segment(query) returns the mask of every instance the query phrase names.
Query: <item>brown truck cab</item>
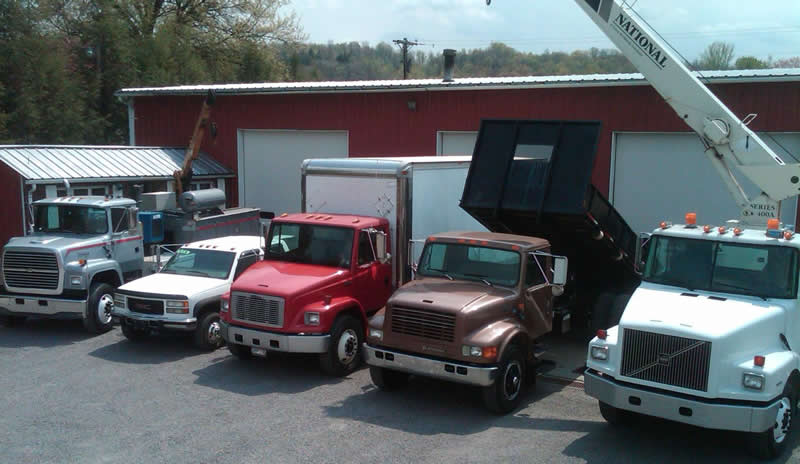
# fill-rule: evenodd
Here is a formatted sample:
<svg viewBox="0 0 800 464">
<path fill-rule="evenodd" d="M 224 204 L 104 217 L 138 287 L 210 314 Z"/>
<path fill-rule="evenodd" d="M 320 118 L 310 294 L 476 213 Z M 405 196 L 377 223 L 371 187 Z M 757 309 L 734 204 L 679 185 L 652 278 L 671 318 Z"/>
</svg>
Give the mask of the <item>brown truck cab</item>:
<svg viewBox="0 0 800 464">
<path fill-rule="evenodd" d="M 526 381 L 533 380 L 533 372 L 527 372 L 533 358 L 534 341 L 551 330 L 553 317 L 553 298 L 562 293 L 566 276 L 567 260 L 563 257 L 551 255 L 549 242 L 541 238 L 486 232 L 450 232 L 433 235 L 427 239 L 413 280 L 396 290 L 385 306 L 369 320 L 364 354 L 373 382 L 381 389 L 388 390 L 401 386 L 411 374 L 433 377 L 482 387 L 485 404 L 490 410 L 501 413 L 511 412 L 517 406 Z"/>
</svg>

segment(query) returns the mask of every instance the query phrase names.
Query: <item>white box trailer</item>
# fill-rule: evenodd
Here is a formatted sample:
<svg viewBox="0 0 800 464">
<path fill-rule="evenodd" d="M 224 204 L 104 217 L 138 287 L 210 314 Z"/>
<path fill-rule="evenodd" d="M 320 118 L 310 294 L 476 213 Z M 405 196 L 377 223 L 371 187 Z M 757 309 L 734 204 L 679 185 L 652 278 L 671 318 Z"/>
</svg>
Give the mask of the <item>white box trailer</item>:
<svg viewBox="0 0 800 464">
<path fill-rule="evenodd" d="M 487 229 L 459 207 L 471 160 L 470 156 L 448 156 L 444 157 L 412 157 L 308 159 L 303 162 L 301 170 L 302 212 L 316 212 L 350 214 L 384 217 L 388 219 L 392 238 L 393 276 L 395 288 L 411 278 L 411 264 L 417 261 L 422 250 L 421 242 L 434 233 L 458 230 L 483 231 Z"/>
</svg>

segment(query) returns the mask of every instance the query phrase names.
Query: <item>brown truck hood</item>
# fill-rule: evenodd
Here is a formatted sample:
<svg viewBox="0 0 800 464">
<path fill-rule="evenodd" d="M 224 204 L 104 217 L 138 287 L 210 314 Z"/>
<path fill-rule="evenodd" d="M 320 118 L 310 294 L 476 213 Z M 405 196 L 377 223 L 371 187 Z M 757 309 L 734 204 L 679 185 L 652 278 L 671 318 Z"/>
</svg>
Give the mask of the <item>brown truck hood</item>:
<svg viewBox="0 0 800 464">
<path fill-rule="evenodd" d="M 512 296 L 514 292 L 510 289 L 499 287 L 491 287 L 481 282 L 453 281 L 435 278 L 428 278 L 410 282 L 395 292 L 389 301 L 389 306 L 412 307 L 424 307 L 428 306 L 441 312 L 455 313 L 465 310 L 472 310 L 496 303 Z"/>
</svg>

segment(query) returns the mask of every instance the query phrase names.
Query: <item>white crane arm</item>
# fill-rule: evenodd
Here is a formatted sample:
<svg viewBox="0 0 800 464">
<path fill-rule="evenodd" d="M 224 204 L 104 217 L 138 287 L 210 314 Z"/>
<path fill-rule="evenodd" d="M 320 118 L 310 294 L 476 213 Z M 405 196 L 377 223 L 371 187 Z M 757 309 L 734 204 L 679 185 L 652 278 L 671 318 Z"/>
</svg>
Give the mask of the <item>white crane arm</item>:
<svg viewBox="0 0 800 464">
<path fill-rule="evenodd" d="M 787 164 L 716 97 L 684 64 L 678 55 L 670 49 L 624 1 L 614 0 L 574 0 L 643 75 L 685 123 L 702 138 L 707 147 L 706 153 L 742 210 L 742 220 L 763 226 L 767 218 L 779 217 L 778 202 L 800 193 L 800 164 Z M 738 170 L 764 192 L 755 199 L 748 198 L 731 171 L 730 165 L 734 165 Z"/>
</svg>

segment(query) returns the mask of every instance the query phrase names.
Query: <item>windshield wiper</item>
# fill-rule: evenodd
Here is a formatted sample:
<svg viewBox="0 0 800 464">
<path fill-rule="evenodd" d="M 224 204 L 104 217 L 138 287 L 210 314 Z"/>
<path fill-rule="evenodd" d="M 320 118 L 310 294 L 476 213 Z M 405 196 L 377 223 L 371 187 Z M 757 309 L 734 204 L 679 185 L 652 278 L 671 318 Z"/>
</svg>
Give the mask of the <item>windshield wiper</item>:
<svg viewBox="0 0 800 464">
<path fill-rule="evenodd" d="M 454 280 L 454 278 L 448 274 L 443 269 L 429 268 L 429 269 L 440 273 L 447 278 L 452 281 Z"/>
<path fill-rule="evenodd" d="M 468 273 L 463 275 L 474 277 L 478 277 L 482 282 L 491 287 L 493 287 L 493 284 L 484 277 L 488 277 L 487 276 L 478 274 L 470 274 Z"/>
<path fill-rule="evenodd" d="M 206 277 L 209 277 L 209 274 L 201 271 L 193 270 L 185 270 L 186 273 L 194 274 Z"/>
</svg>

